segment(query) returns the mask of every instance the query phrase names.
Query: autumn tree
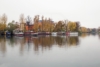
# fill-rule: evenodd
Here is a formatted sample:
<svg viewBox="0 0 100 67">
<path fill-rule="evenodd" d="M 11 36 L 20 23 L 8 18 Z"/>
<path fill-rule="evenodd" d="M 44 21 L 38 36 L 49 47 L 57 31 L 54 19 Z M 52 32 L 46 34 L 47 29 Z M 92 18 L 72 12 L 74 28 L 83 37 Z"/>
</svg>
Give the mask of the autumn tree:
<svg viewBox="0 0 100 67">
<path fill-rule="evenodd" d="M 17 24 L 16 25 L 14 19 L 13 21 L 8 23 L 7 28 L 8 31 L 13 32 L 13 30 L 14 30 L 18 27 Z"/>
<path fill-rule="evenodd" d="M 88 32 L 88 29 L 85 27 L 80 27 L 80 31 L 84 33 L 84 32 Z"/>
<path fill-rule="evenodd" d="M 20 28 L 23 32 L 25 29 L 25 21 L 24 14 L 21 14 L 20 17 L 19 22 L 20 20 Z"/>
<path fill-rule="evenodd" d="M 43 31 L 48 32 L 52 32 L 54 27 L 53 28 L 53 23 L 51 19 L 49 18 L 50 19 L 45 18 L 45 20 L 43 22 Z"/>
<path fill-rule="evenodd" d="M 0 19 L 0 31 L 2 31 L 6 30 L 7 17 L 6 14 L 3 14 Z"/>
<path fill-rule="evenodd" d="M 2 26 L 1 17 L 0 15 L 0 32 L 2 30 Z"/>
<path fill-rule="evenodd" d="M 64 24 L 63 21 L 58 21 L 58 22 L 55 27 L 54 31 L 59 32 L 61 32 L 63 29 Z"/>
<path fill-rule="evenodd" d="M 75 22 L 73 22 L 69 21 L 67 24 L 67 30 L 73 32 L 76 30 L 76 26 L 77 27 Z"/>
<path fill-rule="evenodd" d="M 21 22 L 19 23 L 25 23 L 25 21 L 24 14 L 21 14 L 20 17 L 19 21 Z"/>
<path fill-rule="evenodd" d="M 43 22 L 41 23 L 43 23 L 42 25 L 42 29 L 45 33 L 46 32 L 48 28 L 47 25 L 48 27 L 47 18 L 45 18 Z"/>
<path fill-rule="evenodd" d="M 53 21 L 49 18 L 48 21 L 48 30 L 49 32 L 53 32 L 55 25 Z"/>
<path fill-rule="evenodd" d="M 39 15 L 36 15 L 33 20 L 34 20 L 34 29 L 32 29 L 36 32 L 38 32 L 39 26 Z"/>
<path fill-rule="evenodd" d="M 75 22 L 76 24 L 76 30 L 74 31 L 79 31 L 80 26 L 80 22 Z"/>
<path fill-rule="evenodd" d="M 67 30 L 67 24 L 68 20 L 65 20 L 64 19 L 63 24 L 62 30 L 66 32 Z"/>
</svg>

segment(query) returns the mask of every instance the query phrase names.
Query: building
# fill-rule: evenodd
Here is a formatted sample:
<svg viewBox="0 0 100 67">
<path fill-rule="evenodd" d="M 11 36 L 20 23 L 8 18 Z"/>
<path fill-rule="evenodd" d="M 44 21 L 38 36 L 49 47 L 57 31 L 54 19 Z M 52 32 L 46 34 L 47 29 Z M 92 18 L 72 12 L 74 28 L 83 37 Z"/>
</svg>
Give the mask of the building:
<svg viewBox="0 0 100 67">
<path fill-rule="evenodd" d="M 34 24 L 33 26 L 33 24 L 31 25 L 27 25 L 26 23 L 25 28 L 25 30 L 28 31 L 33 31 Z"/>
</svg>

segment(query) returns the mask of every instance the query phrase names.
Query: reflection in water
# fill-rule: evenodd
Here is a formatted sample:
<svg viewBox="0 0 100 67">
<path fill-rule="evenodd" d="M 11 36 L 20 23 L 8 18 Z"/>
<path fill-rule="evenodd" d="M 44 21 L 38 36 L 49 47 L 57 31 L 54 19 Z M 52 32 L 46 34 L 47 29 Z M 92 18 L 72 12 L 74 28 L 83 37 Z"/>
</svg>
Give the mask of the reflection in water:
<svg viewBox="0 0 100 67">
<path fill-rule="evenodd" d="M 6 49 L 6 42 L 5 37 L 1 36 L 0 37 L 0 52 L 4 53 L 2 54 L 5 55 Z"/>
<path fill-rule="evenodd" d="M 13 37 L 7 38 L 5 39 L 4 37 L 0 38 L 0 52 L 1 50 L 4 54 L 6 50 L 6 44 L 5 44 L 7 40 L 8 46 L 9 44 L 12 48 L 18 46 L 16 45 L 20 45 L 19 49 L 20 51 L 21 56 L 25 50 L 29 51 L 32 45 L 34 50 L 34 51 L 38 53 L 39 49 L 41 51 L 46 51 L 44 50 L 49 49 L 49 51 L 52 47 L 52 46 L 56 45 L 60 47 L 71 46 L 77 46 L 79 43 L 79 38 L 78 37 L 74 37 L 60 36 L 55 37 L 51 36 L 44 36 L 32 37 L 29 36 L 25 37 Z"/>
<path fill-rule="evenodd" d="M 82 67 L 80 66 L 87 67 L 96 67 L 94 66 L 100 67 L 100 44 L 100 40 L 98 40 L 98 36 L 100 36 L 100 35 L 96 36 L 94 36 L 90 34 L 89 36 L 85 34 L 87 37 L 83 38 L 81 36 L 77 37 L 61 36 L 46 36 L 30 37 L 10 37 L 6 38 L 4 37 L 0 37 L 0 67 L 42 67 L 60 67 Z M 81 39 L 81 44 L 80 42 Z M 3 54 L 3 58 L 2 56 Z M 70 47 L 72 48 L 69 48 Z"/>
<path fill-rule="evenodd" d="M 42 51 L 45 49 L 50 49 L 54 43 L 54 41 L 53 37 L 39 36 L 41 37 L 33 37 L 32 42 L 33 40 L 34 46 L 34 50 L 37 51 L 39 50 L 39 45 L 41 47 Z"/>
<path fill-rule="evenodd" d="M 96 34 L 98 33 L 83 33 L 79 36 L 83 38 L 84 38 L 91 35 L 94 36 L 98 35 Z"/>
<path fill-rule="evenodd" d="M 9 37 L 11 38 L 7 38 L 6 40 L 9 46 L 10 45 L 12 48 L 17 46 L 20 45 L 19 51 L 20 49 L 20 54 L 23 54 L 24 49 L 25 41 L 24 37 Z"/>
<path fill-rule="evenodd" d="M 91 35 L 89 33 L 87 34 L 88 33 L 84 33 L 80 35 L 80 37 L 85 38 L 85 37 Z"/>
<path fill-rule="evenodd" d="M 67 36 L 61 37 L 60 36 L 56 37 L 48 36 L 50 37 L 41 36 L 43 37 L 33 38 L 32 42 L 33 40 L 34 45 L 34 49 L 35 51 L 39 51 L 39 46 L 41 46 L 43 52 L 44 49 L 49 49 L 54 45 L 58 45 L 60 47 L 65 46 L 70 44 L 70 46 L 73 45 L 77 45 L 79 41 L 78 38 L 79 37 L 65 37 Z"/>
<path fill-rule="evenodd" d="M 98 36 L 100 40 L 100 33 L 98 33 Z"/>
<path fill-rule="evenodd" d="M 67 40 L 68 45 L 71 46 L 75 45 L 75 46 L 79 44 L 79 38 L 77 37 L 68 37 Z"/>
<path fill-rule="evenodd" d="M 67 40 L 66 37 L 61 37 L 59 36 L 54 38 L 57 45 L 61 47 L 67 44 Z"/>
</svg>

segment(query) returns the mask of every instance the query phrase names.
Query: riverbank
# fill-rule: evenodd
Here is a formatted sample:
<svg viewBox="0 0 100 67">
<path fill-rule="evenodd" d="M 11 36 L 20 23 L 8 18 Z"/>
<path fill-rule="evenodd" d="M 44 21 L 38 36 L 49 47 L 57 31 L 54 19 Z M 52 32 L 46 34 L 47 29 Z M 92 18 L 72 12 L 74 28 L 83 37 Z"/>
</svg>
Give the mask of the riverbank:
<svg viewBox="0 0 100 67">
<path fill-rule="evenodd" d="M 79 32 L 18 32 L 16 33 L 6 32 L 3 34 L 1 35 L 12 36 L 32 36 L 45 35 L 50 35 L 55 36 L 60 35 L 73 36 L 78 36 L 79 34 Z"/>
</svg>

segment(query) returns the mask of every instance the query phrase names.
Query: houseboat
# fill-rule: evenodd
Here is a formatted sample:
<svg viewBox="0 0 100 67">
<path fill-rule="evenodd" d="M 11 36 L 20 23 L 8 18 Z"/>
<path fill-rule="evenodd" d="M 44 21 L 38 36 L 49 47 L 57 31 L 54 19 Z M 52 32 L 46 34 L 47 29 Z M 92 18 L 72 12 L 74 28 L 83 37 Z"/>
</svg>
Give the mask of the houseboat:
<svg viewBox="0 0 100 67">
<path fill-rule="evenodd" d="M 30 35 L 33 36 L 38 36 L 38 32 L 36 32 L 30 31 Z"/>
<path fill-rule="evenodd" d="M 57 35 L 65 35 L 65 32 L 57 32 Z"/>
<path fill-rule="evenodd" d="M 16 36 L 24 36 L 24 32 L 19 30 L 16 30 L 12 33 Z"/>
<path fill-rule="evenodd" d="M 51 32 L 46 32 L 46 35 L 51 35 Z"/>
<path fill-rule="evenodd" d="M 51 35 L 53 36 L 57 36 L 57 32 L 52 32 Z"/>
<path fill-rule="evenodd" d="M 11 34 L 11 32 L 7 31 L 5 32 L 6 36 L 10 36 Z"/>
<path fill-rule="evenodd" d="M 78 36 L 78 32 L 67 32 L 66 35 L 71 36 Z"/>
<path fill-rule="evenodd" d="M 31 31 L 28 31 L 24 32 L 24 35 L 27 36 L 38 36 L 38 33 L 36 32 Z"/>
</svg>

